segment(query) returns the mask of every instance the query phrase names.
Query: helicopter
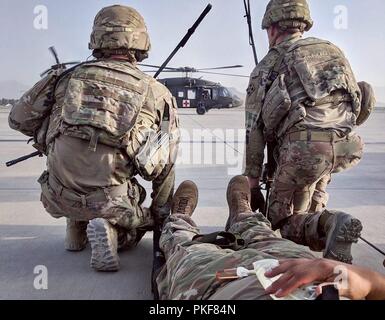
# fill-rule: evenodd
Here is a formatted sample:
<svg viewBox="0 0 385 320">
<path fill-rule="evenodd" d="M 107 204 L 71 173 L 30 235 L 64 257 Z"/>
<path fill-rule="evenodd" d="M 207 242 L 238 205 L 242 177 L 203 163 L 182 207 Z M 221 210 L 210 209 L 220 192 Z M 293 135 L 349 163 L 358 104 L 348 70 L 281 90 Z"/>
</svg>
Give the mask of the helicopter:
<svg viewBox="0 0 385 320">
<path fill-rule="evenodd" d="M 223 86 L 219 83 L 214 82 L 200 78 L 194 78 L 190 76 L 193 73 L 199 73 L 249 78 L 248 76 L 224 73 L 212 72 L 212 70 L 217 70 L 239 68 L 244 67 L 241 65 L 232 65 L 234 66 L 229 66 L 210 68 L 198 69 L 190 67 L 181 67 L 179 68 L 167 67 L 161 72 L 176 73 L 184 73 L 184 77 L 179 77 L 159 79 L 159 81 L 168 88 L 177 101 L 178 108 L 195 108 L 199 115 L 203 115 L 211 109 L 219 109 L 239 107 L 243 105 L 243 100 L 234 93 L 230 89 Z M 141 66 L 155 68 L 159 68 L 159 66 L 146 64 L 140 64 Z M 154 70 L 147 70 L 148 73 L 157 72 Z"/>
</svg>

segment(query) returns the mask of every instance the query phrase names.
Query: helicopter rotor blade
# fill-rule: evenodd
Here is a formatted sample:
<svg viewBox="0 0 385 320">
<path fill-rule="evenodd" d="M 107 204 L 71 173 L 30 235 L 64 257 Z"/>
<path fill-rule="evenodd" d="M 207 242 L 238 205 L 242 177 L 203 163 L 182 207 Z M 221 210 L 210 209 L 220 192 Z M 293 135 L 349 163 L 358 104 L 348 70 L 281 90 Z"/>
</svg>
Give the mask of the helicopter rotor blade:
<svg viewBox="0 0 385 320">
<path fill-rule="evenodd" d="M 159 71 L 160 66 L 153 65 L 147 64 L 138 64 L 138 65 L 146 67 L 155 68 L 157 68 Z M 167 70 L 177 70 L 177 68 L 167 67 L 164 68 Z"/>
<path fill-rule="evenodd" d="M 218 75 L 227 76 L 238 77 L 247 78 L 251 78 L 248 76 L 244 75 L 230 74 L 222 73 L 212 72 L 202 71 L 198 71 L 199 73 L 208 74 Z"/>
<path fill-rule="evenodd" d="M 51 52 L 55 59 L 56 63 L 56 64 L 60 64 L 60 61 L 58 57 L 58 54 L 54 46 L 50 46 L 52 47 L 49 47 L 49 51 Z"/>
<path fill-rule="evenodd" d="M 49 73 L 52 69 L 50 69 L 52 68 L 48 69 L 42 73 L 41 72 L 40 77 L 43 77 Z"/>
<path fill-rule="evenodd" d="M 201 71 L 211 70 L 215 70 L 228 69 L 241 68 L 245 66 L 241 65 L 234 65 L 232 66 L 217 67 L 211 68 L 207 68 L 197 69 L 197 71 L 203 70 Z"/>
<path fill-rule="evenodd" d="M 68 62 L 66 63 L 65 63 L 54 66 L 40 74 L 41 77 L 43 77 L 49 73 L 49 72 L 53 70 L 54 67 L 63 67 L 65 68 L 66 66 L 73 65 L 77 65 L 81 63 L 82 62 Z"/>
<path fill-rule="evenodd" d="M 72 62 L 67 62 L 62 64 L 63 66 L 72 65 L 76 65 L 82 63 L 78 61 L 74 61 Z"/>
<path fill-rule="evenodd" d="M 162 71 L 162 73 L 177 73 L 181 71 L 178 70 L 166 70 Z M 155 73 L 159 70 L 145 70 L 141 72 L 148 73 Z"/>
</svg>

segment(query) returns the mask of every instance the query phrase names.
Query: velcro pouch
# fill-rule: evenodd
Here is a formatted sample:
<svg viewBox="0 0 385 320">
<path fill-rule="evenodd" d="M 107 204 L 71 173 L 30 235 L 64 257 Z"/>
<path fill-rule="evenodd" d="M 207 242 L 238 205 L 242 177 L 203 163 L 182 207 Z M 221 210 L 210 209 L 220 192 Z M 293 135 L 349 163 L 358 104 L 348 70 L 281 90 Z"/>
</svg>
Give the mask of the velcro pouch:
<svg viewBox="0 0 385 320">
<path fill-rule="evenodd" d="M 289 112 L 292 104 L 291 99 L 286 86 L 285 81 L 285 76 L 286 75 L 282 74 L 276 78 L 266 96 L 262 110 L 262 116 L 263 122 L 265 126 L 265 132 L 268 142 L 270 137 L 274 136 L 274 133 L 281 122 L 285 118 Z"/>
</svg>

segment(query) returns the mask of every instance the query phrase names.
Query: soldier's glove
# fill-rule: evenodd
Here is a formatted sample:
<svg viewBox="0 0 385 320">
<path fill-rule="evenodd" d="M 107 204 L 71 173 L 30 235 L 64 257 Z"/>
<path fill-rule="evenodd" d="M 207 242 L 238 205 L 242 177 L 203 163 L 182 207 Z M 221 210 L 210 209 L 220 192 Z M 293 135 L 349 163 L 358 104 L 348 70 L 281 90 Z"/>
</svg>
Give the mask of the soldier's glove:
<svg viewBox="0 0 385 320">
<path fill-rule="evenodd" d="M 253 187 L 255 188 L 251 188 L 251 209 L 254 211 L 258 211 L 262 213 L 264 213 L 265 207 L 265 199 L 260 187 Z"/>
</svg>

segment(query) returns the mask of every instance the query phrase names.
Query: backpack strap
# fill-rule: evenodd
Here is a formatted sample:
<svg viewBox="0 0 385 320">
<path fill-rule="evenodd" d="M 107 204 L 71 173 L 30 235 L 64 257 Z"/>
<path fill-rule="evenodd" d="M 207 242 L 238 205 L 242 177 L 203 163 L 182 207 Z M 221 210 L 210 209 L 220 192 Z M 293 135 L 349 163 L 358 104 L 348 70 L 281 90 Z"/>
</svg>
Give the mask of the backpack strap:
<svg viewBox="0 0 385 320">
<path fill-rule="evenodd" d="M 290 49 L 284 50 L 286 49 L 276 48 L 274 49 L 277 50 L 279 54 L 279 56 L 274 66 L 271 70 L 268 77 L 269 83 L 268 85 L 269 89 L 270 87 L 277 78 L 279 76 L 279 72 L 282 64 L 286 55 L 286 54 L 289 50 Z"/>
</svg>

